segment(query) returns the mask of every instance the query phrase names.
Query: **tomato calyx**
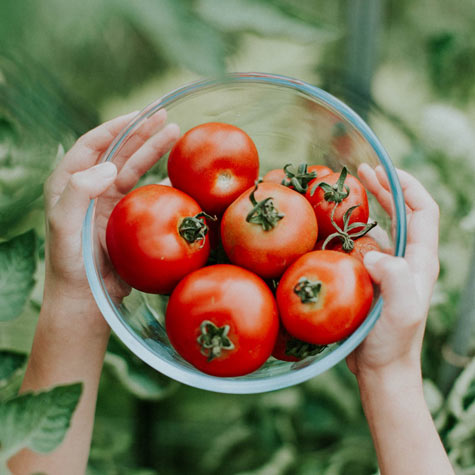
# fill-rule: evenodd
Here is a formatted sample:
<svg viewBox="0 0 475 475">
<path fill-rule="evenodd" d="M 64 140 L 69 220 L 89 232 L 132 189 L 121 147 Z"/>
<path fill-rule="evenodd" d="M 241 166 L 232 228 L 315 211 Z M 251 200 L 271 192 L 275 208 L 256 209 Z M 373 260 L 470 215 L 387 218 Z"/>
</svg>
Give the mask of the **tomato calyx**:
<svg viewBox="0 0 475 475">
<path fill-rule="evenodd" d="M 311 181 L 317 177 L 317 171 L 308 172 L 308 165 L 305 163 L 299 165 L 295 173 L 289 168 L 294 166 L 292 163 L 288 163 L 283 167 L 286 177 L 282 180 L 281 184 L 288 187 L 292 187 L 296 191 L 302 194 L 306 193 L 308 189 L 308 185 Z"/>
<path fill-rule="evenodd" d="M 343 220 L 343 229 L 335 222 L 334 217 L 335 211 L 339 203 L 335 203 L 334 207 L 331 214 L 331 221 L 336 231 L 328 236 L 322 246 L 323 251 L 329 243 L 335 238 L 339 238 L 342 243 L 342 249 L 347 252 L 351 252 L 354 248 L 354 240 L 360 238 L 366 234 L 377 225 L 376 221 L 368 223 L 356 222 L 349 224 L 350 217 L 354 210 L 360 206 L 360 204 L 351 207 L 344 213 Z M 351 232 L 355 229 L 359 229 L 357 232 Z"/>
<path fill-rule="evenodd" d="M 229 339 L 228 334 L 230 330 L 230 326 L 226 325 L 219 327 L 209 320 L 204 320 L 200 326 L 200 334 L 197 339 L 197 341 L 201 347 L 201 354 L 207 357 L 207 361 L 209 362 L 216 358 L 221 356 L 223 350 L 231 350 L 235 348 L 234 343 Z"/>
<path fill-rule="evenodd" d="M 308 343 L 293 337 L 287 340 L 285 350 L 286 355 L 295 357 L 299 359 L 303 359 L 309 356 L 313 356 L 318 354 L 322 352 L 328 345 L 320 345 Z"/>
<path fill-rule="evenodd" d="M 255 187 L 249 196 L 251 202 L 253 207 L 246 217 L 246 221 L 250 223 L 261 225 L 264 231 L 271 231 L 284 216 L 284 214 L 279 212 L 274 206 L 272 197 L 268 197 L 258 202 L 255 197 L 255 193 L 258 187 L 259 181 L 255 183 Z"/>
<path fill-rule="evenodd" d="M 305 277 L 301 277 L 297 283 L 294 288 L 294 293 L 298 295 L 302 303 L 317 303 L 318 299 L 322 286 L 322 282 L 317 280 L 318 281 L 312 281 Z"/>
<path fill-rule="evenodd" d="M 350 192 L 350 188 L 344 183 L 348 173 L 347 167 L 343 167 L 339 177 L 335 184 L 331 185 L 325 182 L 320 182 L 316 184 L 312 187 L 310 195 L 313 196 L 319 186 L 324 192 L 324 199 L 329 202 L 339 203 L 349 196 Z"/>
<path fill-rule="evenodd" d="M 191 244 L 197 241 L 202 240 L 204 246 L 204 240 L 207 234 L 209 229 L 205 222 L 203 218 L 206 218 L 214 221 L 218 220 L 216 216 L 211 216 L 204 212 L 201 212 L 196 215 L 192 217 L 185 217 L 182 221 L 178 228 L 180 236 L 184 238 L 187 242 Z"/>
</svg>

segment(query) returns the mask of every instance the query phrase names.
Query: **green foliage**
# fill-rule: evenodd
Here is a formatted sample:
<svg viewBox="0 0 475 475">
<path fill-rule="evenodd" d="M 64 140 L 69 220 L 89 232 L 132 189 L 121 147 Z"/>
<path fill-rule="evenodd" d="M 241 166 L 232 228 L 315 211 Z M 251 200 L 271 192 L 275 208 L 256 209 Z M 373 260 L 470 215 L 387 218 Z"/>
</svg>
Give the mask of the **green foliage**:
<svg viewBox="0 0 475 475">
<path fill-rule="evenodd" d="M 8 321 L 18 316 L 24 307 L 27 300 L 34 285 L 33 275 L 36 267 L 36 238 L 32 230 L 9 241 L 0 244 L 0 300 L 2 304 L 0 307 L 0 322 Z"/>
<path fill-rule="evenodd" d="M 326 82 L 338 96 L 336 80 L 344 66 L 343 43 L 330 43 L 336 38 L 345 39 L 346 3 L 308 0 L 84 0 L 76 3 L 59 0 L 2 0 L 0 23 L 0 240 L 0 337 L 0 459 L 26 445 L 38 450 L 49 450 L 63 438 L 81 390 L 77 384 L 70 394 L 60 387 L 37 395 L 14 397 L 21 382 L 41 303 L 45 256 L 36 257 L 34 234 L 41 236 L 43 225 L 42 184 L 77 136 L 96 124 L 104 103 L 152 88 L 156 97 L 182 83 L 183 71 L 204 75 L 223 74 L 229 61 L 238 57 L 240 66 L 248 64 L 241 47 L 246 44 L 253 63 L 273 65 L 273 71 L 281 71 L 284 58 L 277 55 L 273 64 L 267 56 L 267 42 L 292 45 L 298 56 L 299 46 L 314 44 L 311 65 L 319 71 L 335 67 Z M 108 348 L 100 391 L 88 474 L 174 475 L 178 473 L 206 474 L 307 475 L 371 474 L 377 472 L 376 459 L 354 378 L 343 363 L 308 383 L 274 393 L 244 396 L 213 394 L 182 386 L 160 375 L 137 359 L 113 337 Z M 379 109 L 371 125 L 388 127 L 382 143 L 398 142 L 392 159 L 421 179 L 441 206 L 441 273 L 429 317 L 423 352 L 426 398 L 457 473 L 474 475 L 474 415 L 475 371 L 473 362 L 461 373 L 447 399 L 436 384 L 443 361 L 442 350 L 456 324 L 459 298 L 467 270 L 467 247 L 475 231 L 474 159 L 472 143 L 455 127 L 441 139 L 440 130 L 424 135 L 425 120 L 401 118 L 395 111 Z M 387 1 L 387 27 L 381 42 L 381 59 L 392 67 L 385 94 L 397 99 L 403 112 L 414 110 L 411 91 L 398 89 L 398 74 L 416 73 L 426 102 L 454 101 L 461 113 L 473 118 L 475 51 L 473 32 L 474 9 L 471 0 L 452 5 L 441 0 L 401 1 Z M 442 132 L 449 130 L 452 119 L 444 110 L 439 114 Z M 160 310 L 162 303 L 152 297 L 136 304 Z M 304 57 L 296 57 L 295 64 L 308 64 L 308 48 Z M 317 82 L 317 75 L 302 78 Z M 332 64 L 328 65 L 329 51 L 333 53 Z M 150 318 L 162 319 L 162 311 Z"/>
<path fill-rule="evenodd" d="M 6 463 L 9 458 L 23 448 L 29 448 L 37 452 L 44 453 L 52 451 L 61 443 L 70 424 L 72 415 L 78 403 L 82 390 L 82 383 L 76 383 L 70 385 L 58 386 L 48 391 L 36 393 L 26 393 L 0 404 L 0 471 L 7 472 Z"/>
</svg>

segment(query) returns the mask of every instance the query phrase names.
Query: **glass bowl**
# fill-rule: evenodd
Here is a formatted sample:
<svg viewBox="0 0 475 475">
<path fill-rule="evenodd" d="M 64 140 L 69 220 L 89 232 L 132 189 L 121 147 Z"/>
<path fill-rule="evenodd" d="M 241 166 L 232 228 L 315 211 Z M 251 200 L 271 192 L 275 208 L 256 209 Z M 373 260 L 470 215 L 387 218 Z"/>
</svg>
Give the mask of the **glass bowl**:
<svg viewBox="0 0 475 475">
<path fill-rule="evenodd" d="M 261 176 L 271 169 L 281 167 L 288 163 L 324 164 L 338 170 L 344 165 L 355 175 L 359 164 L 366 163 L 373 167 L 381 164 L 389 181 L 393 202 L 393 223 L 373 196 L 369 195 L 371 219 L 378 221 L 380 231 L 389 242 L 394 255 L 404 256 L 406 237 L 406 222 L 404 200 L 393 164 L 381 144 L 365 122 L 349 107 L 325 91 L 299 80 L 275 75 L 256 73 L 236 73 L 217 79 L 197 81 L 179 88 L 167 94 L 141 111 L 117 137 L 104 155 L 103 160 L 114 162 L 132 134 L 150 117 L 162 108 L 166 108 L 169 122 L 178 123 L 182 133 L 199 124 L 213 121 L 231 123 L 245 130 L 256 143 L 261 163 Z M 98 219 L 105 219 L 96 212 L 100 199 L 91 201 L 83 227 L 83 253 L 86 272 L 95 300 L 109 325 L 123 343 L 136 355 L 156 370 L 187 385 L 216 392 L 233 393 L 255 393 L 275 390 L 303 382 L 327 370 L 343 359 L 362 342 L 381 314 L 382 301 L 377 292 L 371 309 L 365 320 L 354 333 L 344 340 L 329 346 L 321 354 L 293 363 L 270 359 L 258 370 L 242 377 L 224 378 L 207 375 L 194 368 L 180 357 L 169 343 L 164 326 L 164 314 L 166 303 L 163 297 L 145 294 L 135 290 L 119 304 L 114 301 L 112 291 L 101 273 L 101 261 L 104 257 L 104 237 L 95 232 Z M 146 173 L 139 184 L 159 181 L 166 169 L 166 155 L 151 170 Z"/>
</svg>

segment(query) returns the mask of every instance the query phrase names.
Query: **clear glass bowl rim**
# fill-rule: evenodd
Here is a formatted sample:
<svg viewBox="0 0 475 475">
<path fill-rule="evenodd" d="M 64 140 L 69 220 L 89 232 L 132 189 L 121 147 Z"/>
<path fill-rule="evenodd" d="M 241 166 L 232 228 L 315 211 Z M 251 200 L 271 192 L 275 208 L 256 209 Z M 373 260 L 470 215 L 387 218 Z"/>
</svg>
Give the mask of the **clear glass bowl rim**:
<svg viewBox="0 0 475 475">
<path fill-rule="evenodd" d="M 131 332 L 106 291 L 102 278 L 95 264 L 93 244 L 93 228 L 95 200 L 91 200 L 83 225 L 82 236 L 83 256 L 87 278 L 97 304 L 108 324 L 122 342 L 137 356 L 157 371 L 190 386 L 215 392 L 242 394 L 260 393 L 284 388 L 303 382 L 324 372 L 339 362 L 352 352 L 365 338 L 380 316 L 383 302 L 380 296 L 365 320 L 358 329 L 330 353 L 302 368 L 278 375 L 251 379 L 217 377 L 179 367 L 159 358 L 148 349 L 138 336 Z M 304 81 L 282 75 L 254 72 L 230 73 L 218 78 L 211 78 L 199 80 L 186 84 L 166 94 L 146 107 L 119 133 L 103 156 L 101 162 L 111 160 L 126 138 L 139 127 L 142 122 L 159 110 L 191 94 L 226 85 L 249 83 L 272 85 L 292 89 L 325 104 L 345 118 L 365 138 L 377 155 L 387 175 L 394 204 L 396 224 L 394 232 L 394 256 L 404 256 L 406 244 L 406 214 L 403 193 L 393 164 L 384 148 L 366 122 L 351 108 L 329 93 Z"/>
</svg>

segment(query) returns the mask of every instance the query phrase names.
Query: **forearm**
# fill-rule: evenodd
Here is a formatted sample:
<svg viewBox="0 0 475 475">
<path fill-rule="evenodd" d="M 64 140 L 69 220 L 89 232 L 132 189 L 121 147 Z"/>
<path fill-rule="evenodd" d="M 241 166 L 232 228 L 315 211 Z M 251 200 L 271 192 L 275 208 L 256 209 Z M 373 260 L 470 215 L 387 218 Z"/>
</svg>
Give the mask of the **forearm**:
<svg viewBox="0 0 475 475">
<path fill-rule="evenodd" d="M 72 315 L 62 314 L 71 311 L 71 306 L 56 306 L 45 304 L 41 312 L 36 331 L 32 349 L 22 387 L 20 392 L 43 390 L 53 386 L 81 381 L 84 385 L 80 401 L 72 419 L 70 428 L 62 444 L 50 454 L 41 455 L 25 449 L 10 460 L 10 469 L 17 475 L 41 472 L 51 475 L 67 473 L 72 475 L 85 473 L 90 446 L 99 381 L 108 339 L 108 331 L 89 333 L 87 325 L 82 325 L 82 329 L 71 327 L 70 331 L 66 331 L 68 319 L 72 324 L 74 320 Z M 102 318 L 97 309 L 93 310 L 98 313 L 95 317 Z"/>
<path fill-rule="evenodd" d="M 449 475 L 454 473 L 435 427 L 423 395 L 422 379 L 420 373 L 416 370 L 406 371 L 402 369 L 393 371 L 373 373 L 358 377 L 362 403 L 372 435 L 382 475 L 401 475 L 405 474 L 432 475 Z"/>
</svg>

